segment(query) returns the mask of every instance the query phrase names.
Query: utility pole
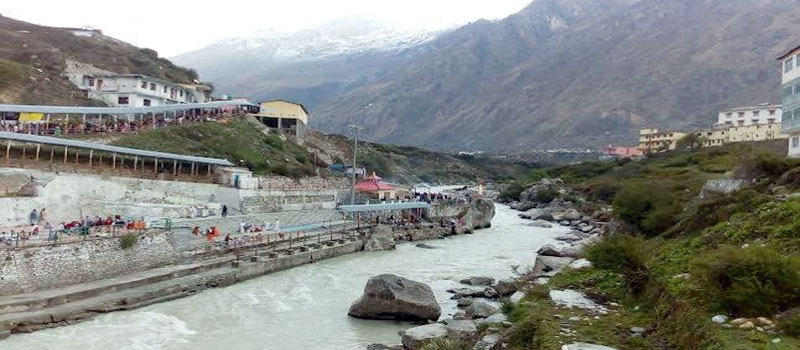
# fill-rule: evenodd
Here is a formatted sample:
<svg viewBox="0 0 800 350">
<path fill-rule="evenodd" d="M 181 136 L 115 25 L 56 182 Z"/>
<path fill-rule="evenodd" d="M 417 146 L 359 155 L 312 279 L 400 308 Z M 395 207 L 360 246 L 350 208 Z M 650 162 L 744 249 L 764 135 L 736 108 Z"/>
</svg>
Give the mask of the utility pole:
<svg viewBox="0 0 800 350">
<path fill-rule="evenodd" d="M 349 128 L 354 137 L 353 165 L 352 169 L 351 186 L 351 199 L 350 204 L 353 205 L 355 198 L 355 190 L 356 168 L 357 164 L 358 142 L 358 132 L 364 130 L 364 128 L 359 126 L 355 124 L 350 124 Z"/>
</svg>

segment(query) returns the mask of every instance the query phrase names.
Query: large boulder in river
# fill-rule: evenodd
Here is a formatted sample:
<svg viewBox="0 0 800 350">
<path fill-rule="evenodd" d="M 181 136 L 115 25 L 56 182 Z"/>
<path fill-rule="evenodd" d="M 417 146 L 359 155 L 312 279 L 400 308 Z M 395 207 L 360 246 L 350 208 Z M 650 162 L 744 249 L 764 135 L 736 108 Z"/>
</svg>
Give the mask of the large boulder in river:
<svg viewBox="0 0 800 350">
<path fill-rule="evenodd" d="M 433 323 L 408 329 L 402 332 L 401 342 L 406 349 L 415 350 L 421 347 L 426 342 L 434 339 L 443 338 L 448 335 L 448 331 L 445 325 L 440 323 Z"/>
<path fill-rule="evenodd" d="M 372 231 L 364 246 L 364 250 L 369 251 L 376 251 L 391 250 L 395 249 L 396 243 L 395 245 L 394 235 L 391 226 L 385 225 L 377 225 Z"/>
<path fill-rule="evenodd" d="M 437 320 L 441 314 L 441 309 L 431 289 L 428 285 L 391 274 L 382 274 L 369 279 L 365 287 L 363 295 L 351 305 L 348 314 L 354 317 L 368 319 L 388 319 L 418 321 Z"/>
<path fill-rule="evenodd" d="M 495 207 L 493 201 L 483 198 L 472 200 L 460 221 L 464 223 L 459 228 L 459 233 L 470 232 L 475 229 L 478 229 L 491 227 L 491 221 L 495 214 Z"/>
<path fill-rule="evenodd" d="M 478 286 L 487 286 L 492 285 L 495 281 L 495 279 L 491 277 L 485 276 L 475 276 L 470 278 L 462 279 L 460 283 L 469 285 Z"/>
</svg>

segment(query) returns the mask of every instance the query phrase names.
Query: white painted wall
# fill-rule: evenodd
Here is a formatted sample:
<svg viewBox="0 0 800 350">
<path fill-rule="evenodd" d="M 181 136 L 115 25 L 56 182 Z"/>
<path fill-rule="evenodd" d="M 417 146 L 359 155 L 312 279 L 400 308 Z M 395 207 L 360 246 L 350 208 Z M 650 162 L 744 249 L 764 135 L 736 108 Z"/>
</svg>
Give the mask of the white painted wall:
<svg viewBox="0 0 800 350">
<path fill-rule="evenodd" d="M 795 54 L 785 59 L 781 62 L 782 84 L 785 84 L 795 79 L 800 78 L 800 69 L 797 64 L 800 63 L 800 53 L 795 53 Z M 792 69 L 788 72 L 784 69 L 786 62 L 792 60 Z"/>
<path fill-rule="evenodd" d="M 718 115 L 718 120 L 715 126 L 746 126 L 759 124 L 762 125 L 774 123 L 780 123 L 782 120 L 782 114 L 780 106 L 774 105 L 769 105 L 767 106 L 743 107 L 720 111 Z"/>
<path fill-rule="evenodd" d="M 790 136 L 789 141 L 788 155 L 789 157 L 800 158 L 800 133 L 798 133 Z"/>
</svg>

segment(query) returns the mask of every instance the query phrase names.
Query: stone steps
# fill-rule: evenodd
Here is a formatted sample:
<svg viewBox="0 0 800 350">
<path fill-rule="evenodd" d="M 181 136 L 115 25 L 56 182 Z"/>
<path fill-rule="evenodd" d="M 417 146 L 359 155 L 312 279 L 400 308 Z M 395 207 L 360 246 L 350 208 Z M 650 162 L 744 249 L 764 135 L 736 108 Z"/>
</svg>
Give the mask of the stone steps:
<svg viewBox="0 0 800 350">
<path fill-rule="evenodd" d="M 58 289 L 54 289 L 10 296 L 4 296 L 0 302 L 0 315 L 19 312 L 28 312 L 52 307 L 118 291 L 155 283 L 209 270 L 229 263 L 234 257 L 224 257 L 200 263 L 171 266 L 153 269 L 116 278 L 102 280 L 79 284 Z"/>
<path fill-rule="evenodd" d="M 206 271 L 171 279 L 108 292 L 102 294 L 33 311 L 7 313 L 0 316 L 0 330 L 10 330 L 14 332 L 30 332 L 50 327 L 71 324 L 92 317 L 97 314 L 116 311 L 129 310 L 190 295 L 217 284 L 226 285 L 230 282 L 218 282 L 218 280 L 232 278 L 237 270 L 228 264 L 220 266 Z"/>
<path fill-rule="evenodd" d="M 174 265 L 116 278 L 3 298 L 0 315 L 0 340 L 14 333 L 29 332 L 76 323 L 91 318 L 100 313 L 129 310 L 160 302 L 172 300 L 191 295 L 208 288 L 220 287 L 319 260 L 363 250 L 363 242 L 353 237 L 338 237 L 325 244 L 311 244 L 302 248 L 298 246 L 291 248 L 280 246 L 268 253 L 255 257 L 256 250 L 243 251 L 238 262 L 231 253 L 223 257 L 212 258 L 196 264 Z"/>
</svg>

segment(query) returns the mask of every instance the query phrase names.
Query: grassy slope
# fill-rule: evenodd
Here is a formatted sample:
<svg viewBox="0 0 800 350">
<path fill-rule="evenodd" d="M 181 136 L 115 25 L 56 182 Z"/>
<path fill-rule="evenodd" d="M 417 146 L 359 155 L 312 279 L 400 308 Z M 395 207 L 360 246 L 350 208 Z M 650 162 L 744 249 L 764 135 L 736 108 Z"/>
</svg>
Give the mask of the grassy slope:
<svg viewBox="0 0 800 350">
<path fill-rule="evenodd" d="M 246 121 L 238 120 L 226 123 L 209 122 L 168 127 L 121 137 L 112 143 L 117 146 L 129 147 L 174 153 L 227 159 L 233 163 L 248 167 L 260 174 L 275 174 L 287 176 L 301 176 L 314 174 L 313 155 L 303 148 L 291 142 L 283 141 L 277 136 L 263 134 Z"/>
<path fill-rule="evenodd" d="M 645 197 L 669 197 L 669 202 L 650 201 L 645 204 L 654 206 L 644 216 L 678 204 L 677 210 L 665 210 L 669 215 L 655 215 L 659 222 L 669 222 L 639 239 L 621 236 L 626 248 L 612 251 L 623 256 L 609 256 L 608 250 L 598 253 L 597 246 L 587 253 L 590 260 L 609 259 L 613 263 L 582 271 L 569 271 L 553 278 L 548 286 L 539 286 L 530 291 L 523 306 L 509 311 L 516 323 L 511 339 L 516 349 L 559 349 L 562 343 L 575 340 L 593 342 L 623 349 L 677 348 L 682 349 L 800 349 L 800 339 L 786 334 L 770 335 L 753 330 L 728 329 L 712 324 L 709 318 L 718 313 L 736 317 L 774 316 L 774 312 L 800 307 L 800 273 L 794 267 L 800 266 L 800 198 L 783 201 L 772 193 L 798 192 L 797 183 L 788 183 L 786 174 L 799 171 L 798 163 L 761 153 L 775 151 L 775 145 L 739 145 L 691 152 L 667 154 L 635 163 L 586 163 L 553 169 L 544 175 L 560 176 L 591 199 L 615 203 L 615 216 L 622 216 L 617 196 L 625 187 L 634 186 Z M 555 308 L 546 296 L 547 288 L 568 288 L 586 291 L 597 300 L 610 300 L 622 304 L 609 315 L 570 323 L 577 335 L 567 336 L 559 333 L 561 322 L 579 311 Z M 730 195 L 697 199 L 700 188 L 707 179 L 739 176 L 747 172 L 757 179 L 752 187 Z M 645 338 L 632 337 L 629 329 L 634 326 L 648 328 Z M 642 236 L 642 230 L 626 220 L 629 231 Z M 641 269 L 638 282 L 628 264 Z M 563 314 L 562 320 L 542 315 Z M 782 339 L 777 345 L 770 341 L 776 338 Z M 688 273 L 688 278 L 675 277 Z M 789 324 L 788 318 L 778 323 Z"/>
<path fill-rule="evenodd" d="M 485 181 L 505 180 L 515 178 L 530 168 L 531 164 L 521 161 L 494 160 L 489 158 L 456 156 L 444 153 L 435 152 L 415 147 L 399 146 L 366 142 L 359 142 L 358 166 L 365 166 L 370 172 L 374 171 L 390 181 L 406 184 L 413 184 L 422 182 L 437 183 L 448 183 L 452 184 Z M 352 164 L 352 140 L 342 135 L 326 135 L 315 131 L 308 140 L 309 146 L 328 154 L 333 163 Z"/>
</svg>

